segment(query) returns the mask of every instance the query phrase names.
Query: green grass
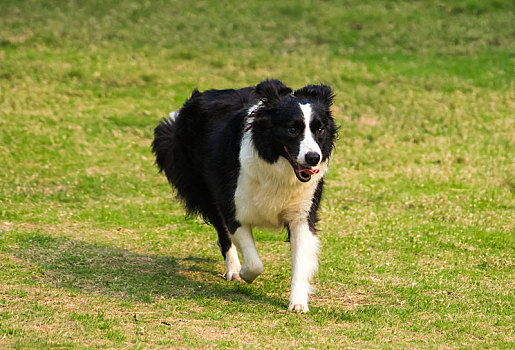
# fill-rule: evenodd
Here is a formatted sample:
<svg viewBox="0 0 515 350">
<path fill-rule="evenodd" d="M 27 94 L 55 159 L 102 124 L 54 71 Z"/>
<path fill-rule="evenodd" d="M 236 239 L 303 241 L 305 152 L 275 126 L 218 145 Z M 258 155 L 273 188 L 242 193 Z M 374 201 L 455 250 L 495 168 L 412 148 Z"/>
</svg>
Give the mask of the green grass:
<svg viewBox="0 0 515 350">
<path fill-rule="evenodd" d="M 35 1 L 5 0 L 0 3 L 0 285 L 0 349 L 87 348 L 490 348 L 510 349 L 515 346 L 515 263 L 515 84 L 515 7 L 512 1 L 281 1 L 195 1 Z M 229 283 L 220 278 L 224 265 L 216 246 L 214 229 L 195 218 L 186 218 L 163 176 L 157 173 L 150 150 L 153 128 L 165 113 L 180 107 L 193 89 L 241 87 L 255 84 L 268 77 L 281 79 L 294 88 L 321 81 L 332 86 L 337 94 L 333 111 L 341 127 L 322 206 L 320 270 L 313 283 L 318 287 L 306 316 L 287 312 L 290 273 L 289 250 L 285 233 L 256 229 L 257 246 L 265 264 L 265 273 L 252 285 Z"/>
</svg>

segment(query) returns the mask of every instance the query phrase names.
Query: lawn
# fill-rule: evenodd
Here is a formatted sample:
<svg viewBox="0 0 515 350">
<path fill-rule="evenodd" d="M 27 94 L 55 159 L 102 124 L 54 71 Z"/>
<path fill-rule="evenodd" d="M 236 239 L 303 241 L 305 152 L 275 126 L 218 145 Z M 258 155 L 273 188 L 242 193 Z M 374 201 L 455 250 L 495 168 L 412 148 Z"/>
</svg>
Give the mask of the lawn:
<svg viewBox="0 0 515 350">
<path fill-rule="evenodd" d="M 96 348 L 100 349 L 237 348 L 373 348 L 514 349 L 515 343 L 515 4 L 511 0 L 417 1 L 203 1 L 133 0 L 73 1 L 1 0 L 0 9 L 0 349 Z M 217 247 L 215 230 L 197 218 L 187 217 L 162 174 L 158 174 L 150 149 L 153 130 L 162 116 L 179 107 L 194 89 L 225 88 L 251 86 L 266 78 L 279 78 L 293 88 L 323 81 L 336 91 L 334 111 L 340 130 L 321 210 L 320 237 L 322 244 L 319 272 L 313 280 L 318 292 L 311 298 L 309 314 L 287 312 L 291 263 L 286 233 L 256 229 L 256 243 L 266 270 L 252 285 L 223 280 L 224 264 Z"/>
</svg>

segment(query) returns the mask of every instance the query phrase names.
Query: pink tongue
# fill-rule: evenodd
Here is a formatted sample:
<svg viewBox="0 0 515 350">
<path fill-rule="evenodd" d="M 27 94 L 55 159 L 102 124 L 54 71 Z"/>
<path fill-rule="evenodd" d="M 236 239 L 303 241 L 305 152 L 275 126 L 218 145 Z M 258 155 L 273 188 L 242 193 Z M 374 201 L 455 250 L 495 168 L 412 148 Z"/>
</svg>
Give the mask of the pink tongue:
<svg viewBox="0 0 515 350">
<path fill-rule="evenodd" d="M 304 173 L 308 173 L 310 175 L 317 174 L 319 173 L 319 169 L 318 169 L 306 168 L 308 169 L 303 169 L 299 172 Z"/>
</svg>

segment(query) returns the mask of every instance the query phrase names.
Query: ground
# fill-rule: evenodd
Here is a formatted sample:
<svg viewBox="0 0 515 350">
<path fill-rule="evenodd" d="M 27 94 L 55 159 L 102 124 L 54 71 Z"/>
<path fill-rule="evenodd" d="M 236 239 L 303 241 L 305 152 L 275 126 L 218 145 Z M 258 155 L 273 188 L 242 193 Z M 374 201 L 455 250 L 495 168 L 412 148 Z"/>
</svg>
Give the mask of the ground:
<svg viewBox="0 0 515 350">
<path fill-rule="evenodd" d="M 98 348 L 514 348 L 515 168 L 514 2 L 510 1 L 365 1 L 199 2 L 153 1 L 4 1 L 0 3 L 0 272 L 0 344 L 6 349 Z M 214 230 L 199 219 L 186 217 L 162 174 L 157 173 L 150 150 L 153 128 L 167 112 L 179 108 L 194 88 L 236 88 L 255 84 L 266 78 L 279 78 L 293 88 L 321 82 L 332 86 L 336 93 L 334 111 L 340 130 L 320 214 L 321 257 L 309 314 L 299 315 L 287 311 L 291 262 L 285 232 L 256 230 L 257 245 L 266 270 L 252 285 L 225 282 Z"/>
</svg>

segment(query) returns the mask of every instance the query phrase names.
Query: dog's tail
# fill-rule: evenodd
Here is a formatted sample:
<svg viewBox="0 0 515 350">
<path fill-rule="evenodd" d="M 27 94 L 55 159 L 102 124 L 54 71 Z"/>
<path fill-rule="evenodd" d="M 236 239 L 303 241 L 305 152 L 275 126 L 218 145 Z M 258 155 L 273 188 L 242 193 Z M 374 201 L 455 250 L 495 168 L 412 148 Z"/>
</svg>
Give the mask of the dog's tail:
<svg viewBox="0 0 515 350">
<path fill-rule="evenodd" d="M 158 167 L 160 172 L 165 172 L 168 177 L 168 170 L 170 169 L 173 162 L 173 157 L 171 156 L 174 152 L 174 148 L 175 130 L 174 125 L 175 119 L 178 115 L 178 111 L 170 113 L 170 118 L 164 118 L 154 130 L 154 139 L 152 143 L 152 151 L 156 157 L 156 164 Z"/>
<path fill-rule="evenodd" d="M 194 132 L 198 126 L 195 118 L 188 117 L 189 110 L 184 108 L 170 113 L 169 117 L 163 119 L 154 130 L 154 139 L 151 146 L 156 158 L 155 162 L 160 172 L 164 172 L 169 182 L 177 192 L 177 197 L 184 202 L 187 211 L 189 215 L 200 214 L 207 219 L 206 212 L 203 205 L 208 195 L 207 187 L 202 177 L 201 169 L 197 169 L 196 164 L 192 161 L 195 157 L 191 145 L 200 142 L 197 138 L 198 134 Z"/>
<path fill-rule="evenodd" d="M 193 178 L 188 178 L 187 174 L 189 153 L 185 148 L 181 139 L 181 126 L 176 123 L 181 111 L 170 112 L 170 116 L 163 119 L 154 130 L 154 139 L 152 143 L 152 150 L 156 158 L 155 163 L 159 169 L 159 172 L 164 172 L 169 182 L 177 192 L 178 198 L 185 202 L 188 214 L 193 215 L 199 212 L 197 202 L 192 194 L 192 190 L 195 186 L 192 182 Z M 189 175 L 194 177 L 196 175 Z"/>
<path fill-rule="evenodd" d="M 180 110 L 170 112 L 168 117 L 164 117 L 154 130 L 154 139 L 152 143 L 152 151 L 156 157 L 156 164 L 161 172 L 165 172 L 170 183 L 181 192 L 181 186 L 184 181 L 180 178 L 184 171 L 178 171 L 181 169 L 187 169 L 191 159 L 190 149 L 186 146 L 187 138 L 196 136 L 195 129 L 198 123 L 196 118 L 188 117 L 188 114 L 193 114 L 191 110 L 194 105 L 191 101 L 201 95 L 195 88 L 191 97 Z"/>
</svg>

